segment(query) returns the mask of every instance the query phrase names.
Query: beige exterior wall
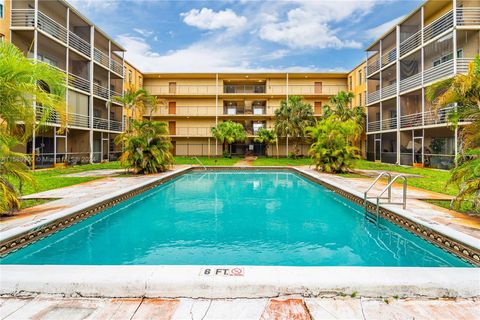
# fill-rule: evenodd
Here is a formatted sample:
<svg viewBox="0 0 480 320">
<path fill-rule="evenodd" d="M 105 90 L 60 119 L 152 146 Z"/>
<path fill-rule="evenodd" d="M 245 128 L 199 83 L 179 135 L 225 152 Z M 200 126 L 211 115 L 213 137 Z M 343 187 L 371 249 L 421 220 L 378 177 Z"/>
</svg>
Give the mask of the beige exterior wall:
<svg viewBox="0 0 480 320">
<path fill-rule="evenodd" d="M 126 61 L 124 61 L 124 91 L 128 90 L 128 89 L 132 90 L 136 90 L 140 89 L 144 87 L 144 78 L 142 73 L 132 65 Z M 128 119 L 132 118 L 132 110 L 128 109 L 129 108 L 124 108 L 123 112 L 126 124 L 128 124 L 130 120 Z M 136 113 L 137 120 L 141 119 L 142 115 L 140 113 Z"/>
<path fill-rule="evenodd" d="M 363 62 L 352 70 L 348 75 L 348 91 L 354 93 L 354 97 L 352 102 L 353 106 L 365 106 L 366 86 L 367 86 L 365 70 L 366 62 Z"/>
<path fill-rule="evenodd" d="M 4 41 L 10 41 L 10 33 L 9 29 L 10 23 L 10 16 L 11 0 L 4 0 L 3 17 L 4 18 L 0 18 L 0 38 L 4 38 Z"/>
</svg>

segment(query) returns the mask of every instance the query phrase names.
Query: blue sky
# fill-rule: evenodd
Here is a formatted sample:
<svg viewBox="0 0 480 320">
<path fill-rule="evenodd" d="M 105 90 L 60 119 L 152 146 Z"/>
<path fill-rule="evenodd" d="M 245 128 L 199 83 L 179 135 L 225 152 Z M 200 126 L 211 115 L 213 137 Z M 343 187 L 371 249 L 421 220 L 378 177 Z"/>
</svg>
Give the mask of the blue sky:
<svg viewBox="0 0 480 320">
<path fill-rule="evenodd" d="M 71 0 L 75 7 L 127 49 L 126 58 L 143 72 L 183 72 L 308 71 L 348 71 L 365 58 L 364 48 L 402 17 L 420 4 L 419 0 L 364 0 L 356 1 L 338 0 L 334 1 L 320 0 L 313 1 L 297 0 L 273 1 L 171 1 L 149 0 Z"/>
</svg>

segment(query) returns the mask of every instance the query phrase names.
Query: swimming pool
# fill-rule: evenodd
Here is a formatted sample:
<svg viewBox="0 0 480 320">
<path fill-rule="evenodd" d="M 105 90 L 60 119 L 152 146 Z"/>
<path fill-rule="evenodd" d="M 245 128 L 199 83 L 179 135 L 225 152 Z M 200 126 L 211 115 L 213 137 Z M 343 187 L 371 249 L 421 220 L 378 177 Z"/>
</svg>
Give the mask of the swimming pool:
<svg viewBox="0 0 480 320">
<path fill-rule="evenodd" d="M 258 265 L 281 266 L 413 266 L 436 267 L 444 266 L 467 267 L 471 265 L 414 235 L 385 220 L 376 225 L 365 218 L 363 208 L 343 198 L 320 185 L 289 171 L 198 171 L 185 174 L 106 210 L 77 224 L 10 254 L 2 259 L 2 264 L 139 265 Z"/>
</svg>

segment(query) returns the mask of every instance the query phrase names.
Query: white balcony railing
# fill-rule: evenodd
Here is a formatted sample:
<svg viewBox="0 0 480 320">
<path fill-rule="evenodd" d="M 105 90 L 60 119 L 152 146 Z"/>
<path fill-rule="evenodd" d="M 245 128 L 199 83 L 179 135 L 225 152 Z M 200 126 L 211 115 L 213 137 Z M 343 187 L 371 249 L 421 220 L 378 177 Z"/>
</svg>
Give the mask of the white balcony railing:
<svg viewBox="0 0 480 320">
<path fill-rule="evenodd" d="M 367 132 L 375 132 L 380 131 L 380 121 L 374 121 L 367 123 Z"/>
<path fill-rule="evenodd" d="M 460 26 L 480 26 L 480 7 L 465 7 L 461 8 L 457 8 L 457 25 Z"/>
<path fill-rule="evenodd" d="M 370 75 L 374 73 L 380 69 L 380 62 L 379 60 L 375 60 L 367 65 L 367 75 Z"/>
<path fill-rule="evenodd" d="M 405 115 L 400 118 L 400 124 L 401 128 L 413 128 L 417 127 L 435 125 L 442 124 L 446 124 L 448 121 L 448 113 L 453 110 L 453 107 L 449 107 L 441 109 L 430 111 L 414 113 L 414 114 Z"/>
<path fill-rule="evenodd" d="M 398 118 L 395 117 L 391 118 L 385 119 L 381 121 L 381 129 L 384 130 L 389 130 L 396 129 L 397 127 L 397 119 Z"/>
<path fill-rule="evenodd" d="M 104 130 L 108 130 L 109 126 L 109 122 L 108 119 L 101 118 L 97 117 L 93 117 L 93 128 L 96 129 Z"/>
<path fill-rule="evenodd" d="M 110 90 L 110 96 L 111 98 L 115 96 L 116 97 L 123 97 L 123 94 L 119 92 L 112 90 Z"/>
<path fill-rule="evenodd" d="M 94 48 L 94 61 L 107 68 L 109 68 L 109 59 L 108 55 L 96 48 Z"/>
<path fill-rule="evenodd" d="M 422 76 L 421 72 L 400 81 L 400 92 L 403 92 L 412 89 L 421 85 Z"/>
<path fill-rule="evenodd" d="M 396 95 L 397 89 L 397 83 L 392 83 L 394 84 L 391 84 L 382 88 L 381 94 L 381 98 L 383 99 Z"/>
<path fill-rule="evenodd" d="M 113 120 L 110 120 L 109 125 L 109 130 L 112 131 L 122 132 L 123 130 L 123 126 L 122 122 Z"/>
<path fill-rule="evenodd" d="M 392 48 L 382 55 L 382 67 L 391 63 L 395 61 L 396 59 L 396 48 Z"/>
<path fill-rule="evenodd" d="M 440 64 L 436 66 L 424 71 L 424 84 L 426 84 L 448 77 L 453 76 L 453 59 L 448 61 Z"/>
<path fill-rule="evenodd" d="M 73 113 L 68 113 L 67 122 L 69 126 L 71 126 L 87 128 L 90 126 L 89 123 L 89 117 L 88 115 Z"/>
<path fill-rule="evenodd" d="M 432 39 L 453 27 L 453 11 L 450 11 L 445 14 L 428 25 L 424 28 L 424 42 L 427 42 Z"/>
<path fill-rule="evenodd" d="M 402 56 L 413 50 L 421 45 L 421 31 L 419 30 L 403 41 L 401 42 L 400 47 L 400 56 Z"/>
<path fill-rule="evenodd" d="M 309 85 L 297 85 L 293 84 L 288 86 L 288 90 L 286 85 L 270 85 L 266 86 L 266 94 L 277 94 L 284 95 L 288 93 L 290 95 L 334 95 L 341 91 L 347 91 L 347 85 L 332 85 L 328 84 L 316 85 L 313 84 Z"/>
<path fill-rule="evenodd" d="M 178 136 L 203 136 L 201 137 L 211 136 L 211 131 L 210 127 L 176 127 L 176 130 L 175 135 Z"/>
<path fill-rule="evenodd" d="M 90 91 L 90 81 L 76 75 L 69 73 L 68 85 L 75 88 L 83 91 L 89 93 Z"/>
<path fill-rule="evenodd" d="M 380 100 L 380 90 L 379 90 L 372 92 L 368 92 L 367 97 L 367 103 L 370 104 L 377 102 Z"/>
<path fill-rule="evenodd" d="M 109 98 L 109 90 L 106 88 L 96 83 L 94 83 L 93 86 L 93 94 L 97 96 L 108 100 Z"/>
<path fill-rule="evenodd" d="M 20 27 L 33 28 L 35 25 L 35 10 L 33 9 L 12 9 L 11 12 L 11 26 L 14 27 Z"/>
<path fill-rule="evenodd" d="M 457 73 L 467 74 L 469 65 L 473 60 L 473 58 L 458 58 L 457 61 Z"/>
<path fill-rule="evenodd" d="M 59 23 L 46 15 L 40 11 L 38 11 L 38 17 L 37 28 L 42 31 L 65 44 L 67 43 L 67 29 Z"/>
<path fill-rule="evenodd" d="M 110 64 L 110 68 L 111 70 L 119 75 L 123 76 L 123 68 L 122 64 L 112 59 Z"/>
<path fill-rule="evenodd" d="M 86 41 L 74 33 L 70 31 L 69 34 L 69 46 L 76 50 L 77 51 L 88 57 L 90 57 L 91 53 L 91 45 Z"/>
<path fill-rule="evenodd" d="M 48 111 L 48 109 L 43 107 L 44 106 L 37 106 L 36 109 L 36 117 L 37 121 L 41 120 L 50 125 L 61 124 L 62 120 L 59 114 L 59 113 L 54 110 Z"/>
</svg>

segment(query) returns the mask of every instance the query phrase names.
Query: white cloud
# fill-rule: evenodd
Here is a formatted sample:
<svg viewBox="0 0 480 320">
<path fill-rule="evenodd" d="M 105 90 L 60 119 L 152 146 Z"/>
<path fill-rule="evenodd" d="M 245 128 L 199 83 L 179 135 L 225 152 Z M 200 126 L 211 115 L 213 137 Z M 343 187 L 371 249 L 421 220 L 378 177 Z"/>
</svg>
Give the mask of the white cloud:
<svg viewBox="0 0 480 320">
<path fill-rule="evenodd" d="M 225 10 L 216 12 L 211 9 L 207 8 L 202 8 L 201 10 L 195 9 L 179 14 L 183 17 L 183 21 L 187 24 L 204 30 L 213 30 L 225 28 L 231 29 L 243 27 L 246 24 L 247 20 L 244 16 L 238 16 L 235 12 L 230 9 Z"/>
<path fill-rule="evenodd" d="M 274 12 L 264 13 L 268 19 L 259 27 L 259 38 L 298 49 L 313 48 L 321 49 L 326 48 L 361 48 L 361 44 L 358 40 L 342 39 L 341 34 L 343 30 L 339 27 L 332 27 L 333 24 L 345 21 L 348 19 L 353 20 L 368 13 L 376 3 L 373 1 L 316 1 L 292 1 L 298 6 L 288 9 L 285 19 L 279 19 L 279 14 Z M 292 2 L 284 2 L 288 5 Z M 277 8 L 281 10 L 285 8 Z"/>
<path fill-rule="evenodd" d="M 139 34 L 144 37 L 148 37 L 154 34 L 154 32 L 153 31 L 139 28 L 133 28 L 133 30 Z"/>
<path fill-rule="evenodd" d="M 120 0 L 69 0 L 70 3 L 81 12 L 85 11 L 96 10 L 105 10 L 107 9 L 111 10 L 117 7 L 119 3 Z"/>
<path fill-rule="evenodd" d="M 371 39 L 376 39 L 380 37 L 404 18 L 406 16 L 401 16 L 397 18 L 393 20 L 392 20 L 373 28 L 369 29 L 365 31 L 366 38 Z"/>
</svg>

